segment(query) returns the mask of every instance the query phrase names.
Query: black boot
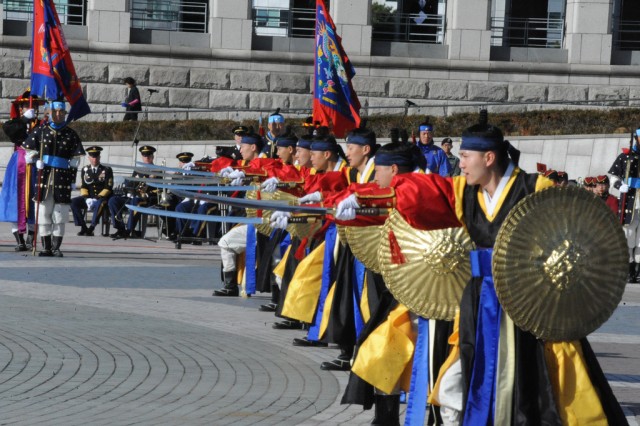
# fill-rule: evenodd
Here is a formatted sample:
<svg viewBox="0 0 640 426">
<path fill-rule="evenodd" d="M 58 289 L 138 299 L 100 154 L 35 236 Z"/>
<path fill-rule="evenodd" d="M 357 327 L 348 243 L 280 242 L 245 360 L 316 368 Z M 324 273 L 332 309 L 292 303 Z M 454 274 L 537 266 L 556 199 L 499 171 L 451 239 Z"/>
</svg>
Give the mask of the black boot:
<svg viewBox="0 0 640 426">
<path fill-rule="evenodd" d="M 371 425 L 398 426 L 400 425 L 399 416 L 399 411 L 400 395 L 381 395 L 375 394 L 375 415 Z"/>
<path fill-rule="evenodd" d="M 47 236 L 41 237 L 42 249 L 38 254 L 39 257 L 51 257 L 53 256 L 52 247 L 52 237 L 53 236 L 49 235 Z"/>
<path fill-rule="evenodd" d="M 275 276 L 272 272 L 271 277 L 271 302 L 267 304 L 264 304 L 259 307 L 259 310 L 265 312 L 274 312 L 277 310 L 280 297 L 280 289 L 276 281 Z"/>
<path fill-rule="evenodd" d="M 216 296 L 239 296 L 239 290 L 237 280 L 237 271 L 231 271 L 229 272 L 223 272 L 224 282 L 224 287 L 218 290 L 214 290 L 213 295 Z"/>
<path fill-rule="evenodd" d="M 32 231 L 28 231 L 28 234 L 26 242 L 26 246 L 28 250 L 32 250 L 33 248 L 34 232 Z"/>
<path fill-rule="evenodd" d="M 58 257 L 63 257 L 63 253 L 60 250 L 60 248 L 63 238 L 62 236 L 53 236 L 52 239 L 52 250 L 53 256 Z"/>
<path fill-rule="evenodd" d="M 320 367 L 324 370 L 341 371 L 349 371 L 351 367 L 350 361 L 353 355 L 354 347 L 355 346 L 351 345 L 346 346 L 341 345 L 340 348 L 341 353 L 337 358 L 331 361 L 322 362 Z"/>
<path fill-rule="evenodd" d="M 13 232 L 13 234 L 16 240 L 17 244 L 16 248 L 15 246 L 15 251 L 19 252 L 28 250 L 24 239 L 24 235 L 19 233 L 16 231 L 17 232 Z"/>
<path fill-rule="evenodd" d="M 631 283 L 638 283 L 637 270 L 637 263 L 633 262 L 629 262 L 629 269 L 628 282 Z"/>
<path fill-rule="evenodd" d="M 86 236 L 88 231 L 87 227 L 84 225 L 82 225 L 81 230 L 76 234 L 79 236 Z"/>
</svg>

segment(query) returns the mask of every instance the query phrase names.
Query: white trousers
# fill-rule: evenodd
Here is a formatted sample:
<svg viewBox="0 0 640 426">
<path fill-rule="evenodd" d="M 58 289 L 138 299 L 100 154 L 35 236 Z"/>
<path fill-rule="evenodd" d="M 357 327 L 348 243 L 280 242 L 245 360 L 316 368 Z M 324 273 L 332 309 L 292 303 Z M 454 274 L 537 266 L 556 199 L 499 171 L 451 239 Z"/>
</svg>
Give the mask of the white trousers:
<svg viewBox="0 0 640 426">
<path fill-rule="evenodd" d="M 11 231 L 12 233 L 17 232 L 19 231 L 18 224 L 19 223 L 12 222 L 10 223 L 11 227 Z M 27 230 L 28 232 L 32 232 L 34 227 L 35 226 L 31 224 L 27 224 Z"/>
<path fill-rule="evenodd" d="M 223 272 L 230 272 L 236 270 L 236 255 L 244 252 L 246 248 L 247 229 L 247 225 L 242 224 L 234 227 L 221 238 L 218 243 L 220 249 L 222 264 L 222 268 Z"/>
<path fill-rule="evenodd" d="M 630 224 L 623 227 L 627 240 L 629 251 L 629 262 L 640 262 L 640 211 L 636 211 L 633 219 Z"/>
<path fill-rule="evenodd" d="M 40 236 L 47 236 L 51 235 L 61 237 L 64 235 L 66 221 L 68 223 L 70 206 L 69 204 L 54 204 L 53 190 L 49 190 L 47 196 L 44 201 L 35 207 L 38 209 L 38 231 Z"/>
</svg>

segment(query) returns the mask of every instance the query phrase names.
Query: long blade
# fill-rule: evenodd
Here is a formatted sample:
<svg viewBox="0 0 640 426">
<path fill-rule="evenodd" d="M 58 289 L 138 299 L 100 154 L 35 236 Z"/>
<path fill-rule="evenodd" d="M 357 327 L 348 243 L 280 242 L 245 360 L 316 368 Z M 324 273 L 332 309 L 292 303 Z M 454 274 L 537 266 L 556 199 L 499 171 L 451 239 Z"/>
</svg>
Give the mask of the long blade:
<svg viewBox="0 0 640 426">
<path fill-rule="evenodd" d="M 208 185 L 212 186 L 217 181 L 209 179 L 196 179 L 182 180 L 170 178 L 166 179 L 162 178 L 131 177 L 130 177 L 125 177 L 125 180 L 135 182 L 139 182 L 149 184 L 160 184 L 168 185 L 172 183 L 187 186 L 192 185 L 191 189 L 196 189 L 200 185 Z M 227 185 L 219 185 L 220 191 L 241 191 L 256 190 L 258 186 L 249 185 L 239 186 L 235 186 L 233 190 L 226 190 L 223 188 L 231 188 Z"/>
<path fill-rule="evenodd" d="M 255 190 L 259 188 L 259 186 L 227 186 L 223 185 L 203 186 L 192 185 L 182 184 L 168 184 L 164 183 L 148 182 L 149 186 L 151 186 L 155 188 L 172 190 L 173 193 L 176 190 L 187 190 L 191 191 L 195 190 L 202 191 L 214 191 L 223 192 L 244 191 Z"/>
<path fill-rule="evenodd" d="M 263 210 L 276 210 L 289 212 L 312 213 L 319 215 L 325 215 L 329 209 L 321 207 L 314 207 L 295 205 L 291 205 L 285 201 L 250 200 L 239 198 L 235 198 L 205 194 L 190 191 L 176 190 L 173 193 L 178 196 L 234 206 L 239 207 Z"/>
<path fill-rule="evenodd" d="M 203 178 L 208 177 L 213 180 L 220 179 L 219 175 L 211 172 L 206 172 L 186 171 L 186 170 L 170 168 L 162 166 L 153 165 L 142 163 L 137 163 L 139 166 L 131 166 L 107 163 L 101 163 L 104 165 L 113 169 L 117 169 L 135 171 L 139 173 L 178 177 L 182 179 L 186 179 Z M 145 166 L 141 165 L 145 164 Z"/>
<path fill-rule="evenodd" d="M 264 220 L 261 218 L 253 218 L 233 216 L 226 216 L 204 215 L 199 214 L 183 213 L 161 209 L 157 209 L 130 205 L 127 204 L 126 207 L 133 211 L 145 214 L 160 216 L 197 221 L 211 222 L 228 223 L 255 224 L 263 224 Z"/>
<path fill-rule="evenodd" d="M 179 173 L 188 175 L 201 176 L 208 176 L 210 177 L 217 176 L 217 174 L 212 172 L 204 171 L 186 170 L 178 168 L 174 168 L 158 165 L 152 165 L 145 163 L 140 162 L 136 162 L 136 166 L 139 168 L 152 168 L 155 170 L 159 170 L 167 172 Z"/>
</svg>

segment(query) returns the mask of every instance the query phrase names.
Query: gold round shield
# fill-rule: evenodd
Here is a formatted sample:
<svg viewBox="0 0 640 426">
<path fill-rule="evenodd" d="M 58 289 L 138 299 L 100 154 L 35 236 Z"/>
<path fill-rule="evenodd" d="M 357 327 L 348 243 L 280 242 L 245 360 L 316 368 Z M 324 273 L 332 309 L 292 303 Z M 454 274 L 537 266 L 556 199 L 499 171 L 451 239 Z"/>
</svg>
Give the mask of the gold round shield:
<svg viewBox="0 0 640 426">
<path fill-rule="evenodd" d="M 318 216 L 310 215 L 309 214 L 307 223 L 299 223 L 289 224 L 286 229 L 292 237 L 301 239 L 312 237 L 322 226 L 322 218 Z M 272 195 L 272 200 L 282 200 L 286 201 L 291 205 L 298 205 L 298 197 L 292 194 L 277 190 Z M 306 216 L 302 214 L 297 214 L 294 216 Z"/>
<path fill-rule="evenodd" d="M 474 246 L 466 230 L 462 227 L 430 231 L 422 231 L 412 228 L 394 209 L 383 226 L 378 255 L 381 273 L 388 288 L 395 298 L 413 312 L 425 318 L 441 320 L 453 320 L 459 305 L 463 290 L 471 278 L 469 255 Z M 394 242 L 399 248 L 403 258 L 399 263 L 397 257 L 392 255 Z"/>
<path fill-rule="evenodd" d="M 345 229 L 346 240 L 354 256 L 370 270 L 376 273 L 380 273 L 380 268 L 378 254 L 378 248 L 380 244 L 381 233 L 384 226 L 361 226 L 363 227 L 350 226 Z"/>
<path fill-rule="evenodd" d="M 493 274 L 497 295 L 504 309 L 516 325 L 542 339 L 554 341 L 566 341 L 580 339 L 595 330 L 609 318 L 620 302 L 626 283 L 628 263 L 628 251 L 625 236 L 617 219 L 603 202 L 584 190 L 576 187 L 556 187 L 535 193 L 520 201 L 512 210 L 501 227 L 495 243 L 493 257 Z"/>
<path fill-rule="evenodd" d="M 268 210 L 262 210 L 262 218 L 265 219 L 265 223 L 255 225 L 256 230 L 262 234 L 267 236 L 271 235 L 272 230 L 268 222 L 271 215 L 272 211 Z M 246 191 L 245 198 L 249 200 L 257 200 L 257 196 L 258 192 L 254 190 L 252 191 Z M 258 217 L 257 209 L 249 208 L 245 208 L 247 217 L 253 218 Z M 272 194 L 263 192 L 260 193 L 260 198 L 266 200 L 273 200 Z"/>
</svg>

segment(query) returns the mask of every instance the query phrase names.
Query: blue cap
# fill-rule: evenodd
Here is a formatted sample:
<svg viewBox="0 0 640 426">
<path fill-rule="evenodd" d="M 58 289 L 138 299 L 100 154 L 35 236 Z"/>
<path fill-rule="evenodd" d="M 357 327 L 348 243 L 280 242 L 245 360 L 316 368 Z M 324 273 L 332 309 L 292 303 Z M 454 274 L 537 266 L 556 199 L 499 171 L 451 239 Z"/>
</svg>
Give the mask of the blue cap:
<svg viewBox="0 0 640 426">
<path fill-rule="evenodd" d="M 310 147 L 310 150 L 315 151 L 327 151 L 338 152 L 338 144 L 332 141 L 313 141 Z"/>
<path fill-rule="evenodd" d="M 66 111 L 65 102 L 63 101 L 53 101 L 50 106 L 51 110 L 61 110 Z"/>
<path fill-rule="evenodd" d="M 279 114 L 271 114 L 268 119 L 268 123 L 284 123 L 284 121 L 285 121 L 283 116 Z"/>
<path fill-rule="evenodd" d="M 349 134 L 346 139 L 346 143 L 349 144 L 354 144 L 362 146 L 367 146 L 367 145 L 371 146 L 375 145 L 375 140 L 372 138 L 368 138 L 362 135 L 357 134 L 353 135 L 354 134 Z"/>
<path fill-rule="evenodd" d="M 262 146 L 263 145 L 263 141 L 261 137 L 257 135 L 253 135 L 249 134 L 249 135 L 243 135 L 240 143 L 243 144 L 250 144 Z"/>
<path fill-rule="evenodd" d="M 295 136 L 291 135 L 292 136 L 287 136 L 279 137 L 276 142 L 276 146 L 279 147 L 294 147 L 295 149 L 298 140 Z"/>
<path fill-rule="evenodd" d="M 419 126 L 419 130 L 420 132 L 424 131 L 428 131 L 433 132 L 433 126 L 429 124 L 423 124 Z"/>
<path fill-rule="evenodd" d="M 297 143 L 297 147 L 306 149 L 310 150 L 313 142 L 312 137 L 314 136 L 311 136 L 311 137 L 307 139 L 308 138 L 303 137 L 299 139 Z"/>
<path fill-rule="evenodd" d="M 504 147 L 504 139 L 500 137 L 489 137 L 467 136 L 463 134 L 461 143 L 460 150 L 479 151 L 483 152 L 490 151 L 494 151 L 499 150 Z"/>
</svg>

